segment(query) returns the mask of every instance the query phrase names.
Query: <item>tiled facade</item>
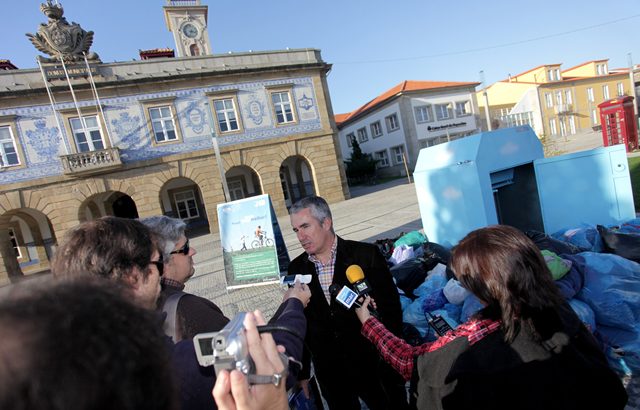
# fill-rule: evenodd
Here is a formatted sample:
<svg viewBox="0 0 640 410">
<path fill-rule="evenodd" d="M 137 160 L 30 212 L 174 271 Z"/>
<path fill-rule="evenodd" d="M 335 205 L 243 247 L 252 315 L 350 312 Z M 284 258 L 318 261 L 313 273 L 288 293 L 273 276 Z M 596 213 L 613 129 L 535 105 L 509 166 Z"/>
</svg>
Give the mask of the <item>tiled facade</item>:
<svg viewBox="0 0 640 410">
<path fill-rule="evenodd" d="M 322 195 L 330 202 L 342 201 L 348 194 L 325 77 L 330 65 L 322 61 L 319 50 L 304 49 L 227 55 L 156 59 L 95 65 L 94 76 L 100 102 L 99 107 L 86 78 L 71 79 L 85 127 L 83 131 L 66 79 L 49 80 L 55 103 L 55 113 L 49 100 L 42 75 L 38 69 L 0 71 L 0 135 L 10 135 L 10 143 L 4 140 L 0 173 L 0 285 L 20 278 L 25 274 L 46 270 L 55 247 L 66 231 L 82 221 L 105 215 L 138 216 L 165 214 L 185 218 L 194 229 L 201 227 L 217 231 L 216 205 L 225 199 L 212 137 L 217 139 L 226 180 L 233 199 L 264 193 L 270 194 L 276 212 L 282 215 L 293 200 L 312 193 Z"/>
</svg>

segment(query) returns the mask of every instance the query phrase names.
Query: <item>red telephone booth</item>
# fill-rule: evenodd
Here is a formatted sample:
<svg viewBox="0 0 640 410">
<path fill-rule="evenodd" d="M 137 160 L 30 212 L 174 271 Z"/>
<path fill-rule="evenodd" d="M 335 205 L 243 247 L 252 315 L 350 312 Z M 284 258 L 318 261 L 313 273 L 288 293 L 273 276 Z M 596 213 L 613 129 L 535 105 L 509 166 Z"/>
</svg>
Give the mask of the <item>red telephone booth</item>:
<svg viewBox="0 0 640 410">
<path fill-rule="evenodd" d="M 625 96 L 606 101 L 598 105 L 600 111 L 603 139 L 603 146 L 609 146 L 619 144 L 624 144 L 628 153 L 638 147 L 637 121 L 635 117 L 633 103 L 634 105 L 634 98 L 630 96 Z"/>
</svg>

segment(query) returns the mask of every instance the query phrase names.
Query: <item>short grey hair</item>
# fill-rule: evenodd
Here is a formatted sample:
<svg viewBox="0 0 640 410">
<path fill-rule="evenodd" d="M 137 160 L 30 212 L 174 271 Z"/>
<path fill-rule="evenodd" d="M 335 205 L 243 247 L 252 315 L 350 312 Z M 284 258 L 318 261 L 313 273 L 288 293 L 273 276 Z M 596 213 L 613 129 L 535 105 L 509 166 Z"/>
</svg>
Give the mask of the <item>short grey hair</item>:
<svg viewBox="0 0 640 410">
<path fill-rule="evenodd" d="M 163 255 L 163 259 L 167 262 L 170 257 L 172 252 L 177 244 L 185 233 L 186 228 L 186 224 L 183 220 L 166 216 L 151 216 L 153 217 L 141 218 L 140 221 L 150 229 L 157 238 L 158 246 Z"/>
<path fill-rule="evenodd" d="M 317 196 L 310 196 L 301 199 L 294 203 L 289 210 L 290 215 L 296 214 L 304 209 L 310 209 L 311 215 L 321 223 L 327 218 L 333 220 L 330 208 L 328 204 L 324 198 Z M 333 232 L 333 223 L 331 229 Z"/>
</svg>

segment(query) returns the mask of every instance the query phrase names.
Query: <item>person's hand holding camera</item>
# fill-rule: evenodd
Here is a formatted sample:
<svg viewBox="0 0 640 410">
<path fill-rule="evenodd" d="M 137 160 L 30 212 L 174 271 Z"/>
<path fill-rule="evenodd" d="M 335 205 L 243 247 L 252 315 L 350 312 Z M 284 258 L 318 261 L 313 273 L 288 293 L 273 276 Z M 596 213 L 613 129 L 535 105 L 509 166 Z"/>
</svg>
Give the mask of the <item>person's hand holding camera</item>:
<svg viewBox="0 0 640 410">
<path fill-rule="evenodd" d="M 249 385 L 246 376 L 238 370 L 223 370 L 218 373 L 212 394 L 220 410 L 284 410 L 289 408 L 284 381 L 276 385 L 272 383 Z M 249 353 L 255 364 L 257 375 L 270 375 L 283 374 L 285 368 L 279 353 L 281 347 L 277 347 L 270 333 L 259 334 L 256 326 L 265 324 L 265 320 L 260 312 L 256 310 L 253 314 L 247 313 L 244 320 L 244 325 Z"/>
</svg>

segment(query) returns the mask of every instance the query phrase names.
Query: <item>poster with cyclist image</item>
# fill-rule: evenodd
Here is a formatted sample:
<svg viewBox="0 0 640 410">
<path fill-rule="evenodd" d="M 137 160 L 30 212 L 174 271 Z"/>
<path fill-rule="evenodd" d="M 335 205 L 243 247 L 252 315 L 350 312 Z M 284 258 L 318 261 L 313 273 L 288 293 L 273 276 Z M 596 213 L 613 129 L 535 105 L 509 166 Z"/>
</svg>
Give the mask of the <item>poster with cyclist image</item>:
<svg viewBox="0 0 640 410">
<path fill-rule="evenodd" d="M 287 270 L 289 262 L 288 253 L 268 194 L 242 199 L 217 205 L 217 209 L 227 288 L 230 289 L 278 282 L 280 275 L 284 275 Z"/>
</svg>

